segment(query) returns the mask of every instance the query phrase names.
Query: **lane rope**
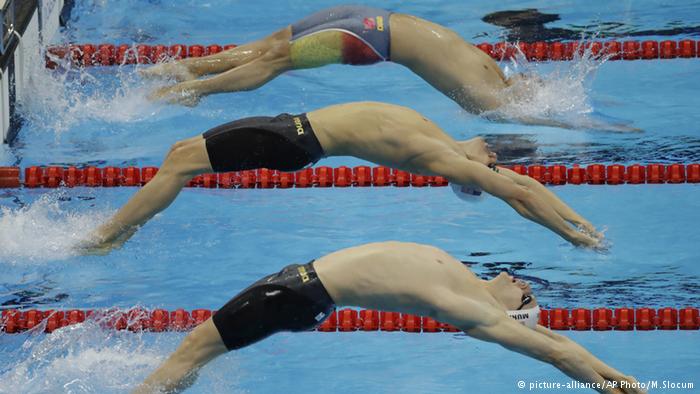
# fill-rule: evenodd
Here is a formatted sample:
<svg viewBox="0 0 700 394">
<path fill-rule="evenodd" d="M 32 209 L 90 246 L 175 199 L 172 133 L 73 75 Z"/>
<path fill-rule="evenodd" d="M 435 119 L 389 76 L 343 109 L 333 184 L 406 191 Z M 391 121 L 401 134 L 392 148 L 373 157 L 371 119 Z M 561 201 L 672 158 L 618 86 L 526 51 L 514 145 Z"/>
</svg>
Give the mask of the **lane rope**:
<svg viewBox="0 0 700 394">
<path fill-rule="evenodd" d="M 374 167 L 364 166 L 349 167 L 345 166 L 336 167 L 320 166 L 307 168 L 294 172 L 283 172 L 265 169 L 198 175 L 188 183 L 187 187 L 219 188 L 228 189 L 236 188 L 249 189 L 329 187 L 380 187 L 384 186 L 405 187 L 441 187 L 449 184 L 442 176 L 426 176 L 381 166 Z M 574 165 L 570 167 L 562 165 L 521 165 L 505 166 L 520 174 L 527 175 L 546 185 L 585 185 L 663 184 L 700 183 L 700 163 L 687 164 L 635 164 L 627 166 L 619 164 L 591 164 L 586 166 Z M 90 167 L 33 166 L 22 169 L 18 167 L 0 167 L 0 188 L 47 188 L 84 186 L 93 187 L 141 186 L 149 182 L 158 171 L 158 167 Z"/>
<path fill-rule="evenodd" d="M 696 58 L 700 52 L 700 41 L 684 39 L 680 40 L 650 40 L 640 41 L 632 40 L 544 42 L 519 42 L 515 43 L 501 42 L 493 44 L 484 42 L 475 45 L 494 59 L 499 61 L 514 58 L 519 50 L 529 61 L 564 61 L 571 60 L 587 51 L 594 57 L 609 56 L 609 60 L 641 60 L 687 58 Z M 177 59 L 200 57 L 214 54 L 237 47 L 235 44 L 186 45 L 182 44 L 165 45 L 161 44 L 71 44 L 48 47 L 46 54 L 46 68 L 57 68 L 59 59 L 69 59 L 73 65 L 79 67 L 133 64 L 152 64 Z"/>
<path fill-rule="evenodd" d="M 9 309 L 3 310 L 0 320 L 0 331 L 9 334 L 24 332 L 30 330 L 50 333 L 60 328 L 93 320 L 106 329 L 159 332 L 174 331 L 187 331 L 208 319 L 215 311 L 207 309 L 196 309 L 189 311 L 182 309 L 173 310 L 133 308 L 126 310 L 113 309 L 101 310 L 71 309 L 67 310 L 25 310 Z M 539 324 L 554 330 L 597 331 L 700 330 L 700 316 L 699 309 L 694 307 L 675 308 L 667 307 L 656 309 L 644 307 L 635 308 L 625 307 L 615 308 L 602 307 L 593 309 L 581 308 L 568 309 L 564 308 L 542 309 Z M 459 332 L 459 329 L 449 324 L 439 322 L 429 317 L 394 312 L 360 309 L 343 308 L 333 312 L 315 331 L 326 332 L 381 331 L 400 331 L 417 333 L 452 332 Z"/>
</svg>

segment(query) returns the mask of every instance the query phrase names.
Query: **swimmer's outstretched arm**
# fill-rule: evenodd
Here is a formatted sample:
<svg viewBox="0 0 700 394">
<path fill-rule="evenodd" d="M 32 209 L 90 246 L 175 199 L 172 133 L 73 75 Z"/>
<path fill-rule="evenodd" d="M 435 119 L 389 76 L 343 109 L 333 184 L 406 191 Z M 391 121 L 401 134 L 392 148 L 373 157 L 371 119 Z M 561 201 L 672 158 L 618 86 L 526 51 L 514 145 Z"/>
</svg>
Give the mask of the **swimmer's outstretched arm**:
<svg viewBox="0 0 700 394">
<path fill-rule="evenodd" d="M 430 161 L 429 170 L 434 174 L 443 176 L 453 183 L 469 186 L 476 186 L 488 193 L 500 198 L 507 203 L 523 217 L 545 226 L 576 246 L 596 247 L 599 243 L 598 239 L 578 231 L 567 223 L 565 219 L 561 216 L 548 200 L 544 194 L 538 192 L 537 188 L 518 184 L 514 180 L 493 171 L 485 165 L 455 154 L 444 154 Z"/>
<path fill-rule="evenodd" d="M 645 393 L 645 391 L 635 388 L 637 381 L 634 377 L 625 375 L 610 367 L 570 339 L 553 333 L 544 327 L 538 326 L 535 331 L 524 326 L 504 314 L 500 315 L 490 317 L 475 327 L 467 325 L 465 333 L 477 339 L 496 343 L 508 349 L 553 365 L 567 375 L 581 382 L 592 384 L 594 389 L 600 393 L 619 394 L 633 394 Z M 621 386 L 622 381 L 627 383 Z"/>
<path fill-rule="evenodd" d="M 567 337 L 556 333 L 542 326 L 537 325 L 536 331 L 558 342 L 562 343 L 566 346 L 576 349 L 577 353 L 597 371 L 602 376 L 607 380 L 612 381 L 618 381 L 626 380 L 629 382 L 634 382 L 633 378 L 625 375 L 619 371 L 609 366 L 588 351 L 580 345 Z"/>
<path fill-rule="evenodd" d="M 537 193 L 551 206 L 552 206 L 563 219 L 572 224 L 579 227 L 588 233 L 600 239 L 602 236 L 589 221 L 582 217 L 550 190 L 536 180 L 528 176 L 521 175 L 511 170 L 501 167 L 497 168 L 498 173 L 511 179 L 520 185 L 525 186 Z"/>
</svg>

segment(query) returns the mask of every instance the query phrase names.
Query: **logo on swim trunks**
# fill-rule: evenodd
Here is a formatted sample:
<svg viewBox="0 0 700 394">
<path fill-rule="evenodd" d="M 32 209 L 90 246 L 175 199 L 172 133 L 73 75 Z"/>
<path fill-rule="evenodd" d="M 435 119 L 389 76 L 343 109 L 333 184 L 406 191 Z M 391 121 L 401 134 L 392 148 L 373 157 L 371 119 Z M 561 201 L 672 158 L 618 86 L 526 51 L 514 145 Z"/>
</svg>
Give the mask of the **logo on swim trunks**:
<svg viewBox="0 0 700 394">
<path fill-rule="evenodd" d="M 376 26 L 374 19 L 374 18 L 365 17 L 363 21 L 364 28 L 370 30 L 374 30 Z"/>
<path fill-rule="evenodd" d="M 310 278 L 304 266 L 300 266 L 297 268 L 300 275 L 303 283 L 309 282 Z"/>
<path fill-rule="evenodd" d="M 377 30 L 380 31 L 384 31 L 384 24 L 383 17 L 381 16 L 377 16 Z"/>
<path fill-rule="evenodd" d="M 301 119 L 298 117 L 294 117 L 293 120 L 296 130 L 298 135 L 302 135 L 304 134 L 304 130 Z"/>
</svg>

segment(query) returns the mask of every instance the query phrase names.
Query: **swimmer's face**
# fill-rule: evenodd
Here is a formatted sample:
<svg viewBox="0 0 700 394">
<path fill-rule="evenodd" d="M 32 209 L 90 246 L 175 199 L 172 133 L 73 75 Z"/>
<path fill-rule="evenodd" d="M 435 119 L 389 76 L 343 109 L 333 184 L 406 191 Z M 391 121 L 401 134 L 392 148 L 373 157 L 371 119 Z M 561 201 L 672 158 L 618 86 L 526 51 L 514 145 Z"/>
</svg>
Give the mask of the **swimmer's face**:
<svg viewBox="0 0 700 394">
<path fill-rule="evenodd" d="M 535 307 L 537 303 L 530 286 L 527 282 L 513 277 L 505 272 L 502 272 L 490 281 L 491 286 L 494 290 L 501 302 L 506 306 L 508 310 L 515 310 L 522 306 L 522 309 L 529 309 Z M 529 302 L 526 302 L 523 306 L 523 302 L 528 300 L 529 295 Z"/>
</svg>

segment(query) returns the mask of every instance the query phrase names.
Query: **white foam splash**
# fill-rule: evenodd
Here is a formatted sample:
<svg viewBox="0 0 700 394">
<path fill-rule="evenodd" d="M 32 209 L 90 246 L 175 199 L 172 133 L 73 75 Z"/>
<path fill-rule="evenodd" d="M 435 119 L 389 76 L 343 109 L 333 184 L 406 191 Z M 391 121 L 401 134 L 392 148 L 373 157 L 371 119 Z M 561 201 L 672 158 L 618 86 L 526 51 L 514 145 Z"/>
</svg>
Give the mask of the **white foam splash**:
<svg viewBox="0 0 700 394">
<path fill-rule="evenodd" d="M 136 71 L 136 66 L 121 66 L 106 68 L 77 68 L 71 66 L 70 61 L 55 59 L 60 65 L 56 70 L 46 69 L 42 54 L 38 53 L 25 61 L 29 71 L 23 74 L 21 83 L 24 88 L 20 92 L 19 101 L 19 113 L 35 128 L 60 133 L 81 122 L 93 120 L 108 122 L 134 122 L 153 116 L 165 107 L 147 100 L 147 95 L 154 87 L 155 82 L 146 82 L 139 77 Z M 98 78 L 100 73 L 109 74 L 107 78 Z"/>
<path fill-rule="evenodd" d="M 103 327 L 117 315 L 128 311 L 116 309 L 80 324 L 61 328 L 48 335 L 43 333 L 45 323 L 36 327 L 31 333 L 17 334 L 23 342 L 1 348 L 0 354 L 5 362 L 0 365 L 0 393 L 12 393 L 20 391 L 27 394 L 64 392 L 69 393 L 123 393 L 131 390 L 144 380 L 175 349 L 186 333 L 170 333 L 152 334 L 140 332 L 120 331 Z M 233 353 L 216 360 L 199 372 L 199 382 L 207 393 L 222 393 L 241 392 L 238 373 L 240 366 Z"/>
<path fill-rule="evenodd" d="M 515 78 L 513 85 L 503 91 L 503 101 L 506 103 L 496 110 L 485 113 L 486 117 L 511 120 L 531 119 L 550 120 L 552 125 L 573 128 L 587 128 L 617 131 L 632 131 L 636 130 L 623 124 L 609 124 L 593 117 L 594 109 L 589 99 L 590 84 L 601 65 L 607 61 L 607 57 L 598 57 L 588 48 L 581 54 L 577 53 L 572 61 L 557 63 L 552 71 L 544 73 L 542 64 L 528 61 L 516 45 L 516 57 L 503 69 L 506 76 L 510 77 L 522 74 L 524 78 Z"/>
<path fill-rule="evenodd" d="M 57 190 L 43 195 L 37 200 L 25 207 L 14 209 L 4 207 L 0 208 L 0 261 L 14 263 L 20 259 L 24 264 L 28 261 L 40 262 L 52 260 L 63 259 L 77 255 L 75 248 L 90 232 L 107 218 L 109 212 L 105 210 L 92 210 L 80 213 L 70 212 L 61 207 L 60 200 L 65 195 L 65 191 Z"/>
<path fill-rule="evenodd" d="M 0 376 L 0 392 L 14 392 L 18 389 L 25 393 L 76 392 L 125 392 L 143 380 L 146 374 L 156 368 L 163 359 L 166 352 L 160 347 L 146 346 L 142 335 L 132 333 L 100 329 L 97 322 L 87 322 L 83 324 L 66 327 L 56 331 L 50 335 L 41 334 L 29 335 L 12 357 L 15 363 L 5 365 L 5 370 Z"/>
</svg>

